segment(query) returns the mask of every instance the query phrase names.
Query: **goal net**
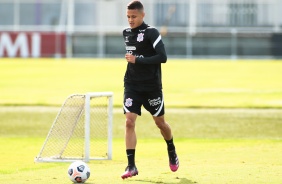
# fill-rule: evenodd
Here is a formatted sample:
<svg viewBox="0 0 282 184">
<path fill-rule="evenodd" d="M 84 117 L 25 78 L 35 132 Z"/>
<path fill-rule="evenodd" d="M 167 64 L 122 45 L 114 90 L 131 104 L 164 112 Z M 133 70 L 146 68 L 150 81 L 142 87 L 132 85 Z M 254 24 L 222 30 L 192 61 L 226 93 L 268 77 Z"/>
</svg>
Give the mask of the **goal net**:
<svg viewBox="0 0 282 184">
<path fill-rule="evenodd" d="M 39 154 L 35 159 L 36 162 L 64 162 L 78 160 L 83 160 L 87 162 L 90 160 L 99 159 L 112 159 L 112 130 L 113 108 L 113 92 L 94 92 L 96 93 L 75 94 L 68 97 L 65 101 L 56 117 Z"/>
</svg>

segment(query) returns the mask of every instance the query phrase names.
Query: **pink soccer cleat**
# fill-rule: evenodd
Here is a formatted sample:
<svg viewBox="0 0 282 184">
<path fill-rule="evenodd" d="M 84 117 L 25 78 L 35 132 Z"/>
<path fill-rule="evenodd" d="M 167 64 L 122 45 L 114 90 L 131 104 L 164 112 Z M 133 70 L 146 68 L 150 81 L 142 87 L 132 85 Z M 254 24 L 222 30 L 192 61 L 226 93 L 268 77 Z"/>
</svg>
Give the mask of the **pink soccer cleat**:
<svg viewBox="0 0 282 184">
<path fill-rule="evenodd" d="M 169 158 L 169 165 L 172 172 L 174 172 L 178 170 L 179 166 L 179 161 L 175 150 L 171 151 L 168 152 Z"/>
<path fill-rule="evenodd" d="M 138 171 L 136 167 L 137 166 L 127 166 L 125 170 L 125 171 L 121 176 L 122 179 L 126 179 L 126 178 L 138 175 Z"/>
</svg>

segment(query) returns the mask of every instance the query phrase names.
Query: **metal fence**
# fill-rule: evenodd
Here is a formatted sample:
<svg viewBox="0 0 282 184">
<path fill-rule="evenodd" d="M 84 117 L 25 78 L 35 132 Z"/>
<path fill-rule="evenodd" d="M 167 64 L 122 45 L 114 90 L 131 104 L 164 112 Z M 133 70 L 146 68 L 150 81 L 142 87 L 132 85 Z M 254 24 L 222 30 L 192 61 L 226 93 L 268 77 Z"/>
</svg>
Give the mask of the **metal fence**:
<svg viewBox="0 0 282 184">
<path fill-rule="evenodd" d="M 261 58 L 278 58 L 282 56 L 282 0 L 176 0 L 143 0 L 146 14 L 145 18 L 145 22 L 158 28 L 163 36 L 168 55 L 172 57 L 189 58 L 205 57 L 244 58 L 252 57 Z M 126 6 L 129 1 L 119 0 L 16 0 L 0 0 L 0 32 L 10 31 L 17 32 L 25 31 L 42 32 L 66 33 L 67 37 L 66 46 L 66 57 L 118 57 L 124 54 L 122 31 L 127 25 Z"/>
</svg>

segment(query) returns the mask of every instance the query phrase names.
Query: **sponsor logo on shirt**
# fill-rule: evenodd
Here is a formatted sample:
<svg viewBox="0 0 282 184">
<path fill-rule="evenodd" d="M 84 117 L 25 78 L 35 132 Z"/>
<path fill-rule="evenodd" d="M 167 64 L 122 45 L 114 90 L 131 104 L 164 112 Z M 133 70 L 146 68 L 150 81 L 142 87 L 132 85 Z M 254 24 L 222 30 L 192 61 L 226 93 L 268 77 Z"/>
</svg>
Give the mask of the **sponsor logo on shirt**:
<svg viewBox="0 0 282 184">
<path fill-rule="evenodd" d="M 126 46 L 126 50 L 136 50 L 136 47 L 134 46 Z"/>
</svg>

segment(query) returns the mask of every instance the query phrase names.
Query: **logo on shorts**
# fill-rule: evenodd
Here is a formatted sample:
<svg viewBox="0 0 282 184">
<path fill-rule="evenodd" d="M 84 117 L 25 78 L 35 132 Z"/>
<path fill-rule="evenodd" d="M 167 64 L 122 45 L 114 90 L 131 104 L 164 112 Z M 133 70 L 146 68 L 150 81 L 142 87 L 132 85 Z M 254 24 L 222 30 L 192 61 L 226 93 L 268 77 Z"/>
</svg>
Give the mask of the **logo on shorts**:
<svg viewBox="0 0 282 184">
<path fill-rule="evenodd" d="M 127 98 L 125 102 L 125 106 L 128 107 L 132 106 L 133 99 L 129 98 Z"/>
<path fill-rule="evenodd" d="M 139 42 L 143 41 L 144 37 L 144 33 L 139 33 L 137 39 L 138 43 Z"/>
<path fill-rule="evenodd" d="M 157 106 L 161 104 L 162 102 L 161 97 L 156 98 L 158 99 L 148 99 L 148 101 L 151 107 L 152 106 Z"/>
</svg>

